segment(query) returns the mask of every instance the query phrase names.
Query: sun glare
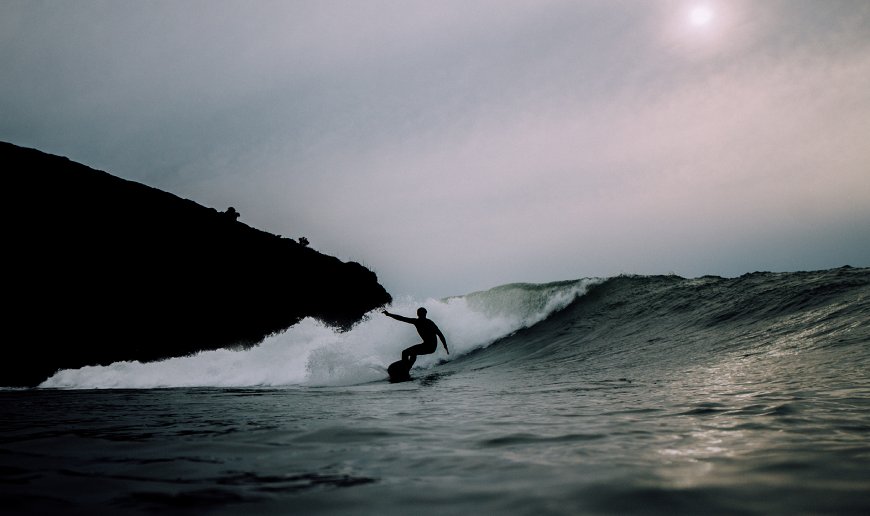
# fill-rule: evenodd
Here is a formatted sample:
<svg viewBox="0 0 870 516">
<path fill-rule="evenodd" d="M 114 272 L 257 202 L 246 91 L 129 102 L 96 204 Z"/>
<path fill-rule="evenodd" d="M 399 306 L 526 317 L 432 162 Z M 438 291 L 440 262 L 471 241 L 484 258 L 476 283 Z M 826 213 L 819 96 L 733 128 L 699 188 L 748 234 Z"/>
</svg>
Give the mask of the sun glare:
<svg viewBox="0 0 870 516">
<path fill-rule="evenodd" d="M 668 47 L 691 59 L 703 59 L 731 51 L 741 42 L 743 34 L 736 32 L 737 22 L 743 17 L 742 13 L 746 11 L 749 0 L 679 0 L 679 7 L 663 10 L 667 17 L 667 23 L 663 29 L 663 34 Z"/>
<path fill-rule="evenodd" d="M 714 14 L 712 10 L 707 6 L 697 6 L 690 11 L 689 16 L 689 21 L 693 26 L 700 27 L 707 25 L 712 21 Z"/>
</svg>

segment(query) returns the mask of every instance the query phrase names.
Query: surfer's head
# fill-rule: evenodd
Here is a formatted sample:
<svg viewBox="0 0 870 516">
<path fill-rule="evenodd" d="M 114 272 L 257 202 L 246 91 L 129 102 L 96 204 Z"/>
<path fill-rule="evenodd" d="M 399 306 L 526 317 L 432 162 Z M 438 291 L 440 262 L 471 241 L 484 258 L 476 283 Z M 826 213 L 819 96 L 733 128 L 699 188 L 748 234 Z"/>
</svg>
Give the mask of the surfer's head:
<svg viewBox="0 0 870 516">
<path fill-rule="evenodd" d="M 427 311 L 425 308 L 421 307 L 417 309 L 417 314 L 419 318 L 425 318 L 427 313 Z"/>
</svg>

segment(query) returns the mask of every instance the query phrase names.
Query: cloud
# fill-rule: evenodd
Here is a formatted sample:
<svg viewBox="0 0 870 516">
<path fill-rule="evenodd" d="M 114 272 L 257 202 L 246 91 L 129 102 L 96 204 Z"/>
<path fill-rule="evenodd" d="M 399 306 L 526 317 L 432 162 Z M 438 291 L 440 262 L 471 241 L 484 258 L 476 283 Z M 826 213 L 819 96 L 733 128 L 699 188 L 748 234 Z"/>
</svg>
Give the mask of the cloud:
<svg viewBox="0 0 870 516">
<path fill-rule="evenodd" d="M 316 248 L 373 266 L 393 293 L 454 294 L 512 281 L 540 281 L 623 272 L 738 273 L 755 264 L 792 264 L 781 250 L 809 256 L 816 240 L 843 249 L 843 259 L 860 254 L 844 230 L 868 219 L 868 156 L 863 139 L 870 133 L 870 54 L 862 25 L 870 14 L 863 2 L 764 2 L 711 2 L 721 8 L 706 35 L 692 32 L 684 17 L 687 2 L 548 1 L 412 2 L 386 1 L 149 3 L 81 2 L 61 5 L 26 2 L 0 5 L 0 65 L 9 72 L 0 77 L 0 138 L 60 154 L 220 209 L 234 205 L 248 224 L 291 237 L 307 236 Z M 803 263 L 838 265 L 818 258 Z"/>
</svg>

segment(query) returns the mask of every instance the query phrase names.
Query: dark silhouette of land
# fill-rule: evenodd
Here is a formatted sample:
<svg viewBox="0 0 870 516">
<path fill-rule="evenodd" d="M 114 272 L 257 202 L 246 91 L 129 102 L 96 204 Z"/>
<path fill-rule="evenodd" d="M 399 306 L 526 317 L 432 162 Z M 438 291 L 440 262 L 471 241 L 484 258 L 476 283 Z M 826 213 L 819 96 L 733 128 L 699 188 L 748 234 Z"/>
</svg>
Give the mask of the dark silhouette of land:
<svg viewBox="0 0 870 516">
<path fill-rule="evenodd" d="M 371 310 L 389 303 L 391 298 L 372 271 L 355 262 L 344 262 L 311 249 L 306 238 L 297 242 L 244 225 L 234 207 L 219 211 L 150 187 L 110 175 L 60 157 L 0 142 L 5 213 L 3 219 L 4 278 L 3 359 L 0 363 L 0 386 L 33 386 L 58 370 L 125 360 L 148 361 L 217 348 L 252 345 L 310 315 L 345 329 Z"/>
</svg>

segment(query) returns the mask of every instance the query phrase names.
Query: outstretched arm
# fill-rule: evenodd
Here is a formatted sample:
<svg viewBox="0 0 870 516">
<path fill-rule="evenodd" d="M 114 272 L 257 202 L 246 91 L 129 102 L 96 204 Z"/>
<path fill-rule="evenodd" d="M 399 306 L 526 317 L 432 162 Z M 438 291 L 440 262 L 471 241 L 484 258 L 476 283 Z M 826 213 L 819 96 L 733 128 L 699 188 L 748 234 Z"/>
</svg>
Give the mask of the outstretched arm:
<svg viewBox="0 0 870 516">
<path fill-rule="evenodd" d="M 413 324 L 417 321 L 414 319 L 406 317 L 391 313 L 386 310 L 383 310 L 383 314 L 387 316 L 405 323 Z"/>
<path fill-rule="evenodd" d="M 444 348 L 448 355 L 449 355 L 449 351 L 448 347 L 446 343 L 446 340 L 444 336 L 440 330 L 436 327 L 436 333 L 437 335 L 440 339 Z"/>
</svg>

